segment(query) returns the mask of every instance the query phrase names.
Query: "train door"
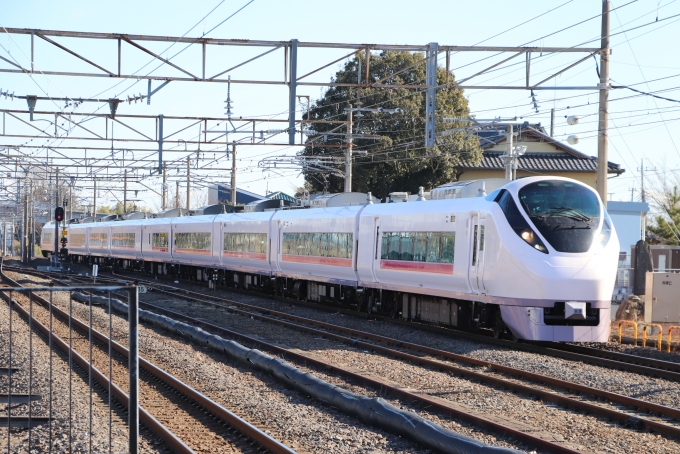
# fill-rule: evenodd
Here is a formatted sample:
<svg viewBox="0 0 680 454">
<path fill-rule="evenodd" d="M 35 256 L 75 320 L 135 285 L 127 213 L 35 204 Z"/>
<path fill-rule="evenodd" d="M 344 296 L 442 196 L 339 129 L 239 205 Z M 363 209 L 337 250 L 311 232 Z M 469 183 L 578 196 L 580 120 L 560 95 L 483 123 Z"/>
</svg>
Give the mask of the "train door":
<svg viewBox="0 0 680 454">
<path fill-rule="evenodd" d="M 483 279 L 484 257 L 485 227 L 485 216 L 476 213 L 471 216 L 470 223 L 471 227 L 470 232 L 470 238 L 468 278 L 471 291 L 476 294 L 481 293 L 485 295 L 486 291 Z"/>
<path fill-rule="evenodd" d="M 376 215 L 373 222 L 373 235 L 374 241 L 372 254 L 373 256 L 371 271 L 373 280 L 374 282 L 378 282 L 376 275 L 376 267 L 380 266 L 381 255 L 381 251 L 380 249 L 382 240 L 381 236 L 380 225 L 380 218 Z"/>
</svg>

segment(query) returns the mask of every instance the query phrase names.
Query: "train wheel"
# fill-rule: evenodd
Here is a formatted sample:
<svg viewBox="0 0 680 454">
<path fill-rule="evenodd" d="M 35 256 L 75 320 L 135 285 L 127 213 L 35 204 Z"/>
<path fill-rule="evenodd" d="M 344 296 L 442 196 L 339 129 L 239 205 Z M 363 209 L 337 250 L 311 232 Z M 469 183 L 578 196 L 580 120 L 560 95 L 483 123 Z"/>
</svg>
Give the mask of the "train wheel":
<svg viewBox="0 0 680 454">
<path fill-rule="evenodd" d="M 496 339 L 500 339 L 506 330 L 506 326 L 502 318 L 500 310 L 497 310 L 493 327 L 493 337 Z"/>
</svg>

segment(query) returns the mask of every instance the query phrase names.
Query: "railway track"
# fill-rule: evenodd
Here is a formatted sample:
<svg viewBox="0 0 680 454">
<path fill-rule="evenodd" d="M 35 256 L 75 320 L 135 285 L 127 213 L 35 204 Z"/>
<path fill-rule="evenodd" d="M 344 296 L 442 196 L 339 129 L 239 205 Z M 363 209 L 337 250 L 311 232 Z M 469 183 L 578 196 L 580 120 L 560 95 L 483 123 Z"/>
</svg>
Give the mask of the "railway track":
<svg viewBox="0 0 680 454">
<path fill-rule="evenodd" d="M 258 307 L 165 285 L 155 282 L 141 281 L 151 285 L 156 291 L 191 301 L 214 306 L 257 319 L 314 335 L 350 344 L 360 349 L 366 349 L 404 361 L 434 369 L 442 370 L 496 387 L 536 397 L 564 408 L 575 409 L 587 414 L 593 414 L 635 429 L 650 430 L 668 437 L 680 438 L 680 410 L 634 398 L 526 371 L 472 358 L 433 348 L 284 313 L 263 309 Z M 194 318 L 147 303 L 139 303 L 149 310 L 202 327 L 210 331 L 252 342 L 252 339 Z M 357 376 L 355 372 L 344 371 L 321 361 L 317 365 L 372 386 L 389 387 L 389 383 L 376 381 L 374 377 Z M 257 346 L 282 355 L 280 348 L 255 339 Z M 403 397 L 414 398 L 399 389 L 389 389 L 394 393 Z M 451 411 L 440 400 L 437 408 L 441 411 Z M 424 354 L 447 361 L 424 358 L 415 354 Z M 484 374 L 465 367 L 485 368 Z M 309 361 L 310 357 L 302 355 L 300 360 Z M 432 405 L 426 398 L 421 403 Z M 531 440 L 518 438 L 532 445 Z M 291 350 L 284 350 L 289 358 Z M 370 342 L 358 340 L 367 338 Z M 454 365 L 452 361 L 464 366 Z M 603 405 L 599 400 L 607 401 Z M 479 424 L 487 422 L 475 421 Z"/>
<path fill-rule="evenodd" d="M 407 327 L 454 337 L 509 349 L 541 354 L 617 370 L 632 372 L 652 377 L 656 377 L 680 382 L 680 362 L 676 363 L 647 357 L 583 346 L 555 342 L 535 343 L 518 342 L 502 339 L 495 339 L 490 335 L 459 330 L 447 327 L 435 326 L 383 316 L 378 314 L 369 314 L 370 318 L 396 324 Z M 303 318 L 292 315 L 219 297 L 212 294 L 188 290 L 159 282 L 140 279 L 136 276 L 129 276 L 113 273 L 114 278 L 109 281 L 118 283 L 120 279 L 137 281 L 160 291 L 172 292 L 173 294 L 200 298 L 244 308 L 262 313 L 276 313 L 277 317 L 295 320 Z M 258 296 L 324 311 L 365 318 L 366 314 L 338 307 L 329 306 L 317 303 L 290 299 L 254 291 L 231 288 L 227 290 Z M 318 322 L 308 318 L 308 323 L 314 324 Z"/>
<path fill-rule="evenodd" d="M 146 360 L 140 357 L 140 420 L 171 447 L 173 452 L 262 452 L 290 453 L 294 451 L 184 383 Z M 52 304 L 53 341 L 59 346 L 72 354 L 81 367 L 87 371 L 91 363 L 94 378 L 104 387 L 108 387 L 108 379 L 112 377 L 112 388 L 116 398 L 127 405 L 127 396 L 122 390 L 128 386 L 127 349 L 116 342 L 110 342 L 107 336 L 93 329 L 91 344 L 88 324 L 70 316 L 56 304 Z M 44 326 L 50 322 L 50 303 L 36 292 L 32 292 L 33 301 L 39 303 L 33 305 L 32 318 L 25 306 L 29 297 L 15 293 L 12 304 L 24 317 L 31 318 L 33 322 L 46 336 L 50 331 Z M 14 286 L 21 286 L 2 272 L 2 279 Z M 109 369 L 109 377 L 100 371 Z M 109 347 L 114 353 L 109 361 Z M 69 320 L 73 328 L 73 333 L 69 329 Z M 61 338 L 69 338 L 68 343 Z"/>
<path fill-rule="evenodd" d="M 472 414 L 449 402 L 399 387 L 388 381 L 375 377 L 367 376 L 328 363 L 320 359 L 312 357 L 234 332 L 227 329 L 168 310 L 162 310 L 156 306 L 140 302 L 140 307 L 190 324 L 194 326 L 201 327 L 225 338 L 234 340 L 300 363 L 311 365 L 349 379 L 362 385 L 381 390 L 381 395 L 385 393 L 413 402 L 422 407 L 433 409 L 445 414 L 447 418 L 452 417 L 466 422 L 480 428 L 505 437 L 510 437 L 541 452 L 570 453 L 580 452 L 564 444 L 552 442 L 534 435 L 531 431 L 525 431 L 500 423 L 495 418 L 485 418 L 476 414 Z"/>
<path fill-rule="evenodd" d="M 609 419 L 630 427 L 651 430 L 664 435 L 680 439 L 680 410 L 615 393 L 562 380 L 556 378 L 469 357 L 430 347 L 297 316 L 226 300 L 231 306 L 214 301 L 222 299 L 208 295 L 191 295 L 181 294 L 182 298 L 199 303 L 211 305 L 259 320 L 352 345 L 361 349 L 367 349 L 415 364 L 445 371 L 490 385 L 537 397 L 541 400 Z M 414 353 L 423 354 L 469 366 L 485 369 L 533 384 L 528 385 L 496 376 L 478 372 L 456 365 L 415 355 Z M 155 290 L 175 297 L 186 290 L 174 288 L 172 292 L 155 286 Z M 154 311 L 165 310 L 157 305 L 145 303 L 148 308 Z M 600 405 L 600 399 L 620 408 L 614 409 Z M 561 393 L 541 389 L 536 386 L 557 388 Z M 193 323 L 201 321 L 187 317 Z M 584 401 L 583 397 L 589 397 L 591 401 Z M 365 342 L 357 339 L 366 339 L 373 342 Z M 235 305 L 249 309 L 239 309 Z M 211 297 L 208 302 L 205 297 Z M 336 334 L 332 331 L 345 334 Z"/>
</svg>

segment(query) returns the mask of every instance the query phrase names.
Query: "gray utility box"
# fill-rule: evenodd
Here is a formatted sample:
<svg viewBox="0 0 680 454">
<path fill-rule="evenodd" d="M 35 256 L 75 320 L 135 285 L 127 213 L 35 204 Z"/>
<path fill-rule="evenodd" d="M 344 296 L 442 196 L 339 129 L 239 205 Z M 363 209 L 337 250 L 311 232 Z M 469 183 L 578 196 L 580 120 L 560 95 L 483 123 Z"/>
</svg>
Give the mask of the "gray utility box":
<svg viewBox="0 0 680 454">
<path fill-rule="evenodd" d="M 645 306 L 644 313 L 645 322 L 650 323 L 680 323 L 680 273 L 652 272 L 646 272 L 646 293 L 644 297 Z"/>
</svg>

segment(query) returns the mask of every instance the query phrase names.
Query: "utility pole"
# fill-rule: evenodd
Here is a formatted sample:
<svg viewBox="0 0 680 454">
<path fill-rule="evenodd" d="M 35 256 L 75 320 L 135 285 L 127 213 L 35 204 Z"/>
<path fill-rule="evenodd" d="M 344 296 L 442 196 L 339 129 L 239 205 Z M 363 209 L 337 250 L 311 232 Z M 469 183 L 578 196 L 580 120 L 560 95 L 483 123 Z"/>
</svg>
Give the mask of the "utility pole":
<svg viewBox="0 0 680 454">
<path fill-rule="evenodd" d="M 96 177 L 93 181 L 94 188 L 93 195 L 93 217 L 95 223 L 97 219 L 96 215 L 97 211 L 97 182 Z"/>
<path fill-rule="evenodd" d="M 176 182 L 176 191 L 174 208 L 180 208 L 180 198 L 179 191 L 180 183 L 178 179 Z"/>
<path fill-rule="evenodd" d="M 553 137 L 554 137 L 554 132 L 555 114 L 555 110 L 553 107 L 551 110 L 550 129 L 550 136 Z"/>
<path fill-rule="evenodd" d="M 125 169 L 124 174 L 124 185 L 123 204 L 123 214 L 127 214 L 127 169 Z"/>
<path fill-rule="evenodd" d="M 610 0 L 603 0 L 602 5 L 601 51 L 600 58 L 599 110 L 598 135 L 597 184 L 596 182 L 597 191 L 605 207 L 607 206 L 607 185 L 608 163 L 608 100 L 610 84 L 609 78 L 610 30 Z"/>
<path fill-rule="evenodd" d="M 644 161 L 645 160 L 641 159 L 641 165 L 640 169 L 641 179 L 641 200 L 643 203 L 646 202 L 646 197 L 644 185 Z"/>
<path fill-rule="evenodd" d="M 28 249 L 28 194 L 26 191 L 24 198 L 23 228 L 22 242 L 22 263 L 28 263 L 29 258 Z"/>
<path fill-rule="evenodd" d="M 352 162 L 353 140 L 352 134 L 353 132 L 353 112 L 351 104 L 350 108 L 347 112 L 347 141 L 348 145 L 345 158 L 345 177 L 344 192 L 352 192 Z"/>
<path fill-rule="evenodd" d="M 55 204 L 55 208 L 57 205 L 58 207 L 60 202 L 59 183 L 59 169 L 57 166 L 56 171 L 56 181 L 55 179 L 56 186 L 55 197 L 56 197 Z"/>
<path fill-rule="evenodd" d="M 29 260 L 33 260 L 35 253 L 35 246 L 36 242 L 35 233 L 35 201 L 33 200 L 31 201 L 30 216 L 30 237 L 29 246 L 30 244 L 29 253 Z"/>
<path fill-rule="evenodd" d="M 400 108 L 391 109 L 377 108 L 366 108 L 361 106 L 362 102 L 359 102 L 355 108 L 350 105 L 344 109 L 347 113 L 347 129 L 345 141 L 347 145 L 345 167 L 345 171 L 344 192 L 352 192 L 352 167 L 353 145 L 353 140 L 354 136 L 353 131 L 353 112 L 358 111 L 357 117 L 360 118 L 364 116 L 362 112 L 395 114 L 404 111 Z M 361 134 L 357 134 L 357 138 L 378 139 L 381 137 L 377 135 Z"/>
<path fill-rule="evenodd" d="M 236 198 L 237 194 L 236 185 L 236 143 L 235 140 L 232 144 L 232 161 L 231 184 L 231 200 L 232 206 L 236 207 Z"/>
<path fill-rule="evenodd" d="M 163 165 L 162 172 L 163 177 L 162 180 L 162 210 L 166 210 L 167 208 L 167 174 L 166 170 L 167 170 L 165 165 Z"/>
<path fill-rule="evenodd" d="M 191 162 L 189 157 L 187 157 L 187 177 L 186 175 L 187 180 L 187 184 L 186 205 L 186 211 L 190 210 L 191 202 L 190 192 L 191 190 L 190 184 L 191 176 L 190 177 L 191 170 L 190 166 Z"/>
<path fill-rule="evenodd" d="M 59 252 L 59 221 L 57 220 L 56 215 L 54 220 L 55 224 L 54 239 L 54 247 L 52 257 L 52 267 L 59 267 L 59 260 L 58 256 Z M 60 201 L 59 186 L 59 169 L 57 166 L 56 171 L 56 180 L 55 178 L 56 186 L 55 195 L 56 199 L 55 208 L 59 206 Z"/>
<path fill-rule="evenodd" d="M 506 154 L 510 157 L 505 160 L 505 179 L 511 181 L 512 179 L 513 161 L 512 157 L 513 153 L 513 125 L 509 124 L 507 127 L 506 139 L 507 145 L 507 149 Z"/>
</svg>

